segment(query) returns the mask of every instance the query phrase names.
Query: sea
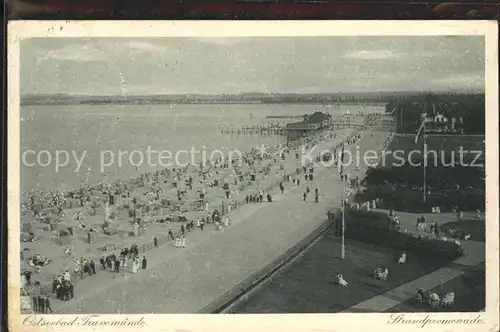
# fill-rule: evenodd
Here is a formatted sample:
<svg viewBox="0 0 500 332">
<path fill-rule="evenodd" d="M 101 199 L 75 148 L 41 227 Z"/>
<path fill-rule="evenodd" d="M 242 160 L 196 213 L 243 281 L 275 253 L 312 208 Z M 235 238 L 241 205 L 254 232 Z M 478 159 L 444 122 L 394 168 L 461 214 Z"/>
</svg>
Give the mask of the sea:
<svg viewBox="0 0 500 332">
<path fill-rule="evenodd" d="M 186 162 L 194 154 L 198 158 L 210 156 L 216 150 L 222 153 L 235 150 L 246 152 L 263 144 L 267 146 L 275 146 L 286 143 L 285 137 L 277 135 L 242 135 L 221 133 L 222 130 L 239 128 L 246 125 L 282 124 L 289 121 L 298 121 L 298 119 L 270 119 L 266 116 L 285 116 L 309 114 L 319 110 L 333 115 L 384 112 L 384 106 L 356 104 L 344 105 L 237 104 L 215 105 L 78 105 L 22 106 L 20 113 L 21 191 L 23 197 L 29 191 L 45 191 L 77 188 L 83 185 L 135 177 L 143 173 L 165 168 L 165 164 L 158 163 L 158 152 L 167 151 L 167 155 L 174 156 L 180 151 L 200 151 L 184 157 Z M 148 161 L 148 150 L 151 157 Z"/>
</svg>

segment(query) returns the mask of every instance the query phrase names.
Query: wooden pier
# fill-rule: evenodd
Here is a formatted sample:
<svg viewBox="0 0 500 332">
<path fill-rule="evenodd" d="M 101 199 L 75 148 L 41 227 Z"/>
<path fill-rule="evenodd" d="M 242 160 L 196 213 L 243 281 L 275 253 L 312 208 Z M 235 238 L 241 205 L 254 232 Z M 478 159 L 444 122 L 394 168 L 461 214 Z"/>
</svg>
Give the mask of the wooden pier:
<svg viewBox="0 0 500 332">
<path fill-rule="evenodd" d="M 252 134 L 259 135 L 286 135 L 286 128 L 282 127 L 274 126 L 259 126 L 243 126 L 238 129 L 225 129 L 221 130 L 221 134 L 247 134 L 254 135 Z"/>
<path fill-rule="evenodd" d="M 291 131 L 295 131 L 298 129 L 288 128 L 284 126 L 261 126 L 255 125 L 253 126 L 243 126 L 237 129 L 222 129 L 220 134 L 226 134 L 235 135 L 233 134 L 242 135 L 246 134 L 249 135 L 287 135 Z M 365 123 L 341 122 L 337 122 L 333 123 L 321 128 L 304 129 L 301 131 L 331 130 L 358 129 L 362 129 L 366 127 Z"/>
</svg>

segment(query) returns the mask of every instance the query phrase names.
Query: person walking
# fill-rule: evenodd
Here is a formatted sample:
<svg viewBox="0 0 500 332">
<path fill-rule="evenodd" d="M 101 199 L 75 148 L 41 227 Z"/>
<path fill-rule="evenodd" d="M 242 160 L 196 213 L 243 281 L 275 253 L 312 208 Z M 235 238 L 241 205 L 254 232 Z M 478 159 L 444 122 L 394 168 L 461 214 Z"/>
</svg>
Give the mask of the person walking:
<svg viewBox="0 0 500 332">
<path fill-rule="evenodd" d="M 305 191 L 303 194 L 303 201 L 305 202 L 307 197 L 307 193 Z"/>
<path fill-rule="evenodd" d="M 158 241 L 157 237 L 154 237 L 153 240 L 154 247 L 157 248 L 158 246 Z"/>
<path fill-rule="evenodd" d="M 434 225 L 434 232 L 436 237 L 439 237 L 440 233 L 439 225 L 437 221 L 436 221 Z"/>
<path fill-rule="evenodd" d="M 64 280 L 69 281 L 71 281 L 71 276 L 68 270 L 65 270 L 64 274 L 63 275 Z"/>
<path fill-rule="evenodd" d="M 32 307 L 34 312 L 38 312 L 38 298 L 36 294 L 33 294 L 32 297 Z"/>
<path fill-rule="evenodd" d="M 56 293 L 57 285 L 58 283 L 55 277 L 53 277 L 52 284 L 52 293 Z"/>
<path fill-rule="evenodd" d="M 72 283 L 68 283 L 68 290 L 70 299 L 73 299 L 74 297 L 74 287 Z"/>
<path fill-rule="evenodd" d="M 172 240 L 175 240 L 173 233 L 171 229 L 168 230 L 168 235 L 170 236 Z"/>
<path fill-rule="evenodd" d="M 80 279 L 84 279 L 84 265 L 83 256 L 80 260 Z M 66 277 L 65 275 L 65 278 L 67 281 Z"/>
<path fill-rule="evenodd" d="M 203 218 L 200 222 L 200 227 L 201 231 L 203 231 L 205 222 L 204 222 Z"/>
<path fill-rule="evenodd" d="M 45 309 L 45 313 L 48 313 L 50 310 L 50 313 L 53 313 L 53 311 L 51 307 L 50 300 L 49 296 L 45 296 L 44 302 L 45 301 L 44 305 Z"/>
<path fill-rule="evenodd" d="M 43 295 L 38 295 L 37 298 L 39 312 L 44 314 L 45 312 L 45 299 Z"/>
<path fill-rule="evenodd" d="M 102 256 L 100 259 L 101 269 L 104 270 L 106 269 L 106 262 Z"/>
</svg>

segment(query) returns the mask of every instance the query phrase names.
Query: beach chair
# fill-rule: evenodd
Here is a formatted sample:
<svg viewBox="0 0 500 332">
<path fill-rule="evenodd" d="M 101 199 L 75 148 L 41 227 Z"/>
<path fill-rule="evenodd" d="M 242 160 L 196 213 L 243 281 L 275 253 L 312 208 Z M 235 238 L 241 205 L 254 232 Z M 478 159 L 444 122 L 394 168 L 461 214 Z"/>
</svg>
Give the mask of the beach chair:
<svg viewBox="0 0 500 332">
<path fill-rule="evenodd" d="M 385 281 L 387 280 L 388 274 L 388 270 L 386 269 L 379 275 L 379 279 Z"/>
<path fill-rule="evenodd" d="M 406 263 L 407 255 L 404 251 L 399 258 L 398 260 L 398 264 L 402 264 Z"/>
<path fill-rule="evenodd" d="M 435 308 L 439 305 L 440 301 L 440 299 L 439 295 L 435 293 L 431 293 L 428 298 L 428 303 L 431 307 Z"/>
<path fill-rule="evenodd" d="M 449 292 L 451 293 L 447 293 L 442 299 L 441 302 L 441 306 L 445 307 L 450 307 L 454 305 L 454 300 L 455 296 L 454 292 Z"/>
</svg>

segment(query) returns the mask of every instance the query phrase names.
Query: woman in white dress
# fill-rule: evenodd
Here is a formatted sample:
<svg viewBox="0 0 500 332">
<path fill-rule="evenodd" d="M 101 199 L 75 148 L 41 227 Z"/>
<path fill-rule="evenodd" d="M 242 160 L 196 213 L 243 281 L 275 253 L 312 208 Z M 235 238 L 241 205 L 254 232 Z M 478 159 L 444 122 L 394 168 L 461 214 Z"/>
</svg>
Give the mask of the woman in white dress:
<svg viewBox="0 0 500 332">
<path fill-rule="evenodd" d="M 134 274 L 138 272 L 138 265 L 139 265 L 137 260 L 138 259 L 134 257 L 132 261 L 132 273 L 134 273 Z"/>
</svg>

